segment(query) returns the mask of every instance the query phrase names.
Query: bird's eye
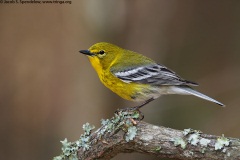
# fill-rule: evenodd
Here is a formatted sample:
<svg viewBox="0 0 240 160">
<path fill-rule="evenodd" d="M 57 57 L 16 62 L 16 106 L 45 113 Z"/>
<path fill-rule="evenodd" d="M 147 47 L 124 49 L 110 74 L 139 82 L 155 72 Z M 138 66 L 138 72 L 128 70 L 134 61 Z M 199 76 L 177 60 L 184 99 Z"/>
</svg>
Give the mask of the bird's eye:
<svg viewBox="0 0 240 160">
<path fill-rule="evenodd" d="M 100 49 L 99 54 L 103 55 L 105 52 L 106 51 L 101 50 Z"/>
</svg>

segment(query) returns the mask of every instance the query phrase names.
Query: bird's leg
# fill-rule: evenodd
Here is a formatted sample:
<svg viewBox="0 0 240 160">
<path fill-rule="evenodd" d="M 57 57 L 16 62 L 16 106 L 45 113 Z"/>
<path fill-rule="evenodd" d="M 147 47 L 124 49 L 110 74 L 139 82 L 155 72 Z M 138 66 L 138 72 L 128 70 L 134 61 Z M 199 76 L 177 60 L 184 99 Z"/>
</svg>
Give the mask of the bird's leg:
<svg viewBox="0 0 240 160">
<path fill-rule="evenodd" d="M 151 98 L 149 99 L 140 105 L 138 106 L 121 109 L 119 109 L 115 112 L 118 113 L 121 111 L 122 112 L 132 112 L 137 111 L 140 115 L 139 121 L 140 120 L 144 119 L 144 115 L 140 110 L 140 108 L 144 106 L 154 100 L 154 98 Z"/>
<path fill-rule="evenodd" d="M 139 106 L 131 107 L 133 108 L 137 110 L 138 110 L 147 104 L 154 100 L 154 98 L 151 98 L 149 99 L 140 105 Z"/>
</svg>

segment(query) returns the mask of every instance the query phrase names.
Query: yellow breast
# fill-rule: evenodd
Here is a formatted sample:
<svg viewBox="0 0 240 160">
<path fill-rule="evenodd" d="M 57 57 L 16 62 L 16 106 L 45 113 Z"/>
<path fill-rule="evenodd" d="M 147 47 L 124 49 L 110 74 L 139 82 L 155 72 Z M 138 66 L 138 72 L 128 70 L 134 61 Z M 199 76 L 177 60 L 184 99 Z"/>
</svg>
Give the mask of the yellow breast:
<svg viewBox="0 0 240 160">
<path fill-rule="evenodd" d="M 105 70 L 104 71 L 102 67 L 100 64 L 98 59 L 93 57 L 89 57 L 89 59 L 93 67 L 96 71 L 102 83 L 108 88 L 117 94 L 121 97 L 127 100 L 138 100 L 136 99 L 135 99 L 135 95 L 141 93 L 141 89 L 142 90 L 145 88 L 144 85 L 142 85 L 135 83 L 127 83 L 123 81 L 116 77 L 111 73 L 109 68 Z"/>
</svg>

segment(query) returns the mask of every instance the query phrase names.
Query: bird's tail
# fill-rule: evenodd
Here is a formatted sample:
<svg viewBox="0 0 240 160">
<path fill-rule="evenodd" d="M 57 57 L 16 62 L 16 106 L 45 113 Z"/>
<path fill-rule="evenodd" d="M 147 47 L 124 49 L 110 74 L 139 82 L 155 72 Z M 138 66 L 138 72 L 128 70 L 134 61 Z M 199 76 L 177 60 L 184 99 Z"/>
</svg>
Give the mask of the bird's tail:
<svg viewBox="0 0 240 160">
<path fill-rule="evenodd" d="M 223 107 L 225 106 L 225 105 L 218 101 L 203 94 L 187 86 L 184 86 L 180 88 L 182 89 L 186 92 L 191 95 L 193 95 L 206 100 L 213 102 Z"/>
</svg>

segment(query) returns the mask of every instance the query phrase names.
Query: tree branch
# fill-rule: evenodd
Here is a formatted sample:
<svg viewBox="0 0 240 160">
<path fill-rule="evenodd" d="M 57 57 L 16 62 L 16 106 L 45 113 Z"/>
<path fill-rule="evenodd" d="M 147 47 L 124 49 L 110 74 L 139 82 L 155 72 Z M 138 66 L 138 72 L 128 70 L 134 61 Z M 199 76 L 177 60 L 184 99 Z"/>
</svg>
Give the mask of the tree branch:
<svg viewBox="0 0 240 160">
<path fill-rule="evenodd" d="M 142 121 L 137 120 L 139 115 L 135 113 L 123 112 L 119 114 L 115 114 L 115 116 L 109 120 L 102 121 L 102 125 L 98 130 L 91 134 L 90 135 L 91 128 L 84 128 L 85 132 L 81 137 L 87 138 L 87 142 L 80 138 L 80 140 L 73 143 L 65 143 L 65 148 L 63 147 L 63 151 L 70 147 L 71 153 L 66 154 L 62 159 L 69 159 L 65 158 L 75 154 L 71 147 L 78 145 L 75 158 L 88 160 L 93 159 L 110 159 L 120 153 L 126 153 L 135 152 L 152 155 L 159 157 L 165 157 L 177 159 L 191 160 L 192 159 L 216 160 L 233 159 L 235 160 L 240 159 L 240 140 L 235 138 L 228 138 L 204 134 L 199 131 L 188 129 L 182 131 L 169 128 L 156 126 Z"/>
</svg>

